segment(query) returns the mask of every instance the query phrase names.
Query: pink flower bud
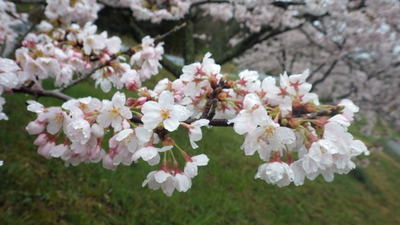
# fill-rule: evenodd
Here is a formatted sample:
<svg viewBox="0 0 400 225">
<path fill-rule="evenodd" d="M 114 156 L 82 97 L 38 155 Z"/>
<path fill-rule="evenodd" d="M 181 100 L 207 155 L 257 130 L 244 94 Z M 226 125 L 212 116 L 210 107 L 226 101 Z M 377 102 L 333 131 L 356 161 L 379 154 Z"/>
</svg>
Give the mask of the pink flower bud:
<svg viewBox="0 0 400 225">
<path fill-rule="evenodd" d="M 55 145 L 55 143 L 53 142 L 49 142 L 43 146 L 40 146 L 38 149 L 38 154 L 43 156 L 48 159 L 50 159 L 51 158 L 50 151 Z"/>
<path fill-rule="evenodd" d="M 140 105 L 142 105 L 147 101 L 147 97 L 139 97 L 141 98 L 137 98 L 139 99 L 137 100 Z"/>
<path fill-rule="evenodd" d="M 49 140 L 47 134 L 45 133 L 40 134 L 36 139 L 35 138 L 34 144 L 38 146 L 42 146 L 48 143 Z"/>
<path fill-rule="evenodd" d="M 41 122 L 37 120 L 33 121 L 32 121 L 27 125 L 26 130 L 27 130 L 29 134 L 34 135 L 42 133 L 45 127 L 45 123 Z"/>
</svg>

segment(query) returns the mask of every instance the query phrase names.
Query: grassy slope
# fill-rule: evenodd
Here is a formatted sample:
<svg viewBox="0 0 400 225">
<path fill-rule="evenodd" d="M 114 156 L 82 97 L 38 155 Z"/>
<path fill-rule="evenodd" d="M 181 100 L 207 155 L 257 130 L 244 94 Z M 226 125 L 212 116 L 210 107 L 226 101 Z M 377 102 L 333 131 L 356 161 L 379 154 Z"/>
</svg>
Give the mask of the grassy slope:
<svg viewBox="0 0 400 225">
<path fill-rule="evenodd" d="M 23 101 L 29 98 L 22 95 L 8 96 L 5 110 L 11 121 L 0 121 L 0 159 L 4 160 L 4 166 L 0 167 L 0 224 L 228 224 L 400 224 L 400 197 L 399 186 L 400 164 L 379 151 L 370 156 L 372 163 L 366 168 L 358 168 L 350 175 L 338 175 L 332 183 L 327 183 L 320 178 L 313 182 L 308 181 L 301 187 L 292 186 L 284 188 L 279 188 L 253 178 L 260 161 L 257 157 L 245 157 L 239 147 L 243 140 L 229 128 L 214 128 L 205 131 L 204 138 L 199 144 L 198 153 L 206 153 L 211 160 L 207 167 L 199 168 L 199 176 L 194 179 L 192 188 L 186 193 L 175 192 L 172 197 L 167 197 L 160 191 L 155 191 L 140 187 L 148 172 L 155 170 L 143 162 L 127 167 L 121 166 L 115 172 L 102 169 L 101 165 L 80 165 L 76 167 L 64 167 L 61 160 L 47 160 L 37 154 L 33 143 L 34 137 L 27 135 L 24 127 L 33 115 L 25 111 Z M 82 96 L 90 86 L 86 84 L 71 90 L 76 96 Z M 189 149 L 189 144 L 185 136 L 179 142 L 184 148 Z M 45 101 L 48 105 L 57 101 Z"/>
</svg>

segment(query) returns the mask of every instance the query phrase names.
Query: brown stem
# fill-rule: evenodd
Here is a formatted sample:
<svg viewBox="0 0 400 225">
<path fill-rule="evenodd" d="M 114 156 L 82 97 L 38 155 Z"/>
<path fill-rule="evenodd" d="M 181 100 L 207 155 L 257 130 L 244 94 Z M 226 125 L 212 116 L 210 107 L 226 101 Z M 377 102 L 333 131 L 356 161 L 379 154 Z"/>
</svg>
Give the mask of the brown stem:
<svg viewBox="0 0 400 225">
<path fill-rule="evenodd" d="M 43 96 L 47 97 L 51 97 L 56 98 L 61 100 L 66 101 L 73 99 L 74 98 L 70 96 L 60 92 L 56 90 L 39 90 L 33 89 L 26 87 L 22 87 L 18 89 L 12 89 L 13 92 L 20 93 L 24 93 L 32 95 L 38 97 Z"/>
</svg>

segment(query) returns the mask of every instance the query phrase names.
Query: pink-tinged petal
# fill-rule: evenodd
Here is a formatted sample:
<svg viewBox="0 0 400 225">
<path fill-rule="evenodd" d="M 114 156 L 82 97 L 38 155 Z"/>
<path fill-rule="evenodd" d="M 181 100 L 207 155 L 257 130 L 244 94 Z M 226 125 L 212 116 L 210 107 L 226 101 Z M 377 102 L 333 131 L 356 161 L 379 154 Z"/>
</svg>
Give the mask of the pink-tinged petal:
<svg viewBox="0 0 400 225">
<path fill-rule="evenodd" d="M 42 133 L 45 128 L 45 124 L 43 123 L 41 123 L 35 120 L 36 121 L 32 121 L 27 125 L 26 130 L 27 130 L 29 134 L 34 135 L 36 135 Z"/>
<path fill-rule="evenodd" d="M 166 181 L 171 175 L 162 170 L 158 171 L 154 174 L 154 176 L 155 180 L 159 183 L 162 183 Z"/>
<path fill-rule="evenodd" d="M 199 166 L 204 166 L 208 164 L 209 160 L 209 159 L 205 154 L 202 154 L 192 157 L 193 162 L 197 163 L 195 164 Z"/>
<path fill-rule="evenodd" d="M 170 107 L 174 105 L 174 99 L 173 94 L 169 91 L 163 91 L 160 95 L 158 101 L 159 105 L 160 103 L 161 108 L 168 108 L 166 109 L 172 108 Z"/>
<path fill-rule="evenodd" d="M 178 120 L 171 118 L 169 119 L 165 119 L 163 123 L 165 128 L 166 129 L 171 132 L 175 130 L 179 127 L 179 123 L 180 124 Z"/>
<path fill-rule="evenodd" d="M 118 108 L 125 106 L 126 98 L 124 93 L 116 92 L 113 97 L 112 100 L 113 105 L 117 107 Z"/>
<path fill-rule="evenodd" d="M 157 113 L 159 116 L 161 109 L 161 107 L 159 103 L 153 101 L 149 101 L 145 103 L 144 103 L 141 110 L 143 114 L 152 113 Z"/>
</svg>

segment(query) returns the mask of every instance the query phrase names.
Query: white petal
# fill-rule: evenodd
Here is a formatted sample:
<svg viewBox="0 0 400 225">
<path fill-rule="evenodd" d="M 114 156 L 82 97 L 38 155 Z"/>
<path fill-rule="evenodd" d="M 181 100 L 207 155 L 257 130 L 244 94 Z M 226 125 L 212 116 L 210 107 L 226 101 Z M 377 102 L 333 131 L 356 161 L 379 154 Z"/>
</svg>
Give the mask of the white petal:
<svg viewBox="0 0 400 225">
<path fill-rule="evenodd" d="M 162 171 L 157 171 L 154 175 L 155 180 L 159 183 L 162 183 L 166 181 L 168 177 L 172 176 L 171 175 L 167 173 L 166 172 L 161 170 Z"/>
<path fill-rule="evenodd" d="M 136 136 L 141 143 L 145 143 L 149 141 L 151 136 L 151 132 L 150 132 L 143 127 L 137 127 L 136 129 L 135 127 L 135 132 Z"/>
<path fill-rule="evenodd" d="M 192 157 L 192 159 L 196 164 L 196 165 L 200 166 L 204 166 L 208 164 L 209 160 L 210 159 L 206 156 L 208 155 L 202 154 Z"/>
<path fill-rule="evenodd" d="M 186 109 L 186 107 L 179 105 L 174 105 L 171 111 L 171 117 L 175 118 L 180 121 L 183 121 L 187 119 L 191 116 L 191 112 L 190 111 Z"/>
<path fill-rule="evenodd" d="M 169 108 L 174 105 L 174 99 L 173 94 L 169 91 L 163 91 L 160 95 L 158 101 L 162 109 L 163 108 Z"/>
<path fill-rule="evenodd" d="M 125 106 L 126 98 L 124 93 L 116 92 L 113 97 L 112 100 L 113 105 L 119 108 Z"/>
<path fill-rule="evenodd" d="M 171 132 L 175 130 L 179 127 L 180 123 L 178 120 L 171 118 L 169 119 L 165 119 L 163 123 L 165 128 L 166 129 Z"/>
<path fill-rule="evenodd" d="M 125 129 L 121 131 L 115 136 L 115 139 L 120 142 L 121 141 L 127 137 L 134 132 L 133 131 L 132 129 Z"/>
<path fill-rule="evenodd" d="M 153 101 L 149 101 L 145 103 L 144 103 L 141 110 L 144 115 L 150 113 L 155 113 L 155 112 L 159 114 L 161 110 L 161 107 L 159 103 Z"/>
</svg>

